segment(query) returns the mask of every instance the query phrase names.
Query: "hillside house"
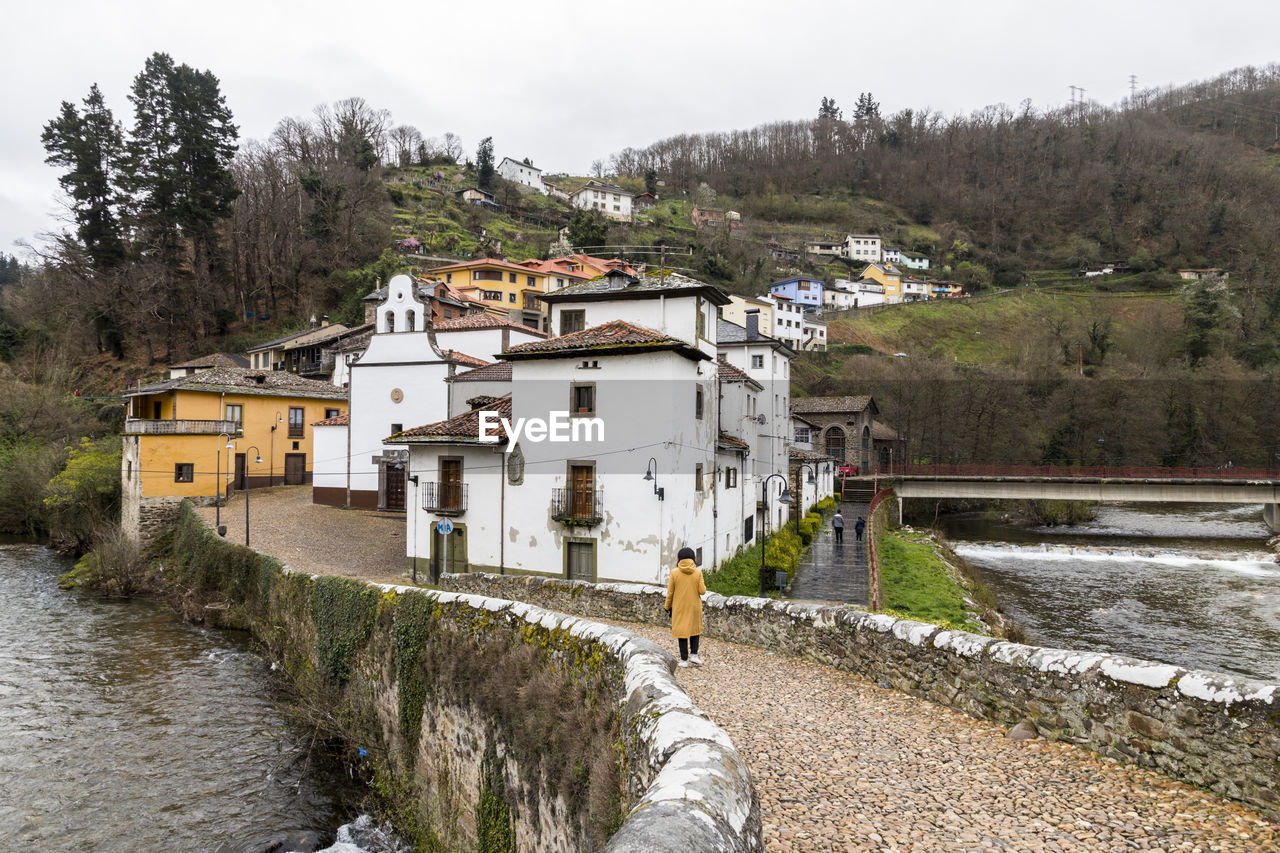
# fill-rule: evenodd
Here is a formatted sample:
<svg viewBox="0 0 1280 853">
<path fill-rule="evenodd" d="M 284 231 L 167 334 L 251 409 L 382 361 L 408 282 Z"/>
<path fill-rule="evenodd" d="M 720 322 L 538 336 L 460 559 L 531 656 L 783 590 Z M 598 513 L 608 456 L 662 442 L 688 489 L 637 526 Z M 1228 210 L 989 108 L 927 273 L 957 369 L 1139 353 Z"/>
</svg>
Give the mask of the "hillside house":
<svg viewBox="0 0 1280 853">
<path fill-rule="evenodd" d="M 342 324 L 331 324 L 326 316 L 320 323 L 306 330 L 290 334 L 247 349 L 246 354 L 251 369 L 286 371 L 310 378 L 328 377 L 333 369 L 333 361 L 325 355 L 342 339 L 358 332 Z"/>
<path fill-rule="evenodd" d="M 803 312 L 813 312 L 820 311 L 824 305 L 823 293 L 824 285 L 822 280 L 804 276 L 792 276 L 770 284 L 769 293 L 775 296 L 783 296 L 790 300 L 792 304 L 799 306 Z"/>
<path fill-rule="evenodd" d="M 747 325 L 746 312 L 751 311 L 756 312 L 758 327 L 769 331 L 773 326 L 773 318 L 774 302 L 761 298 L 729 295 L 730 302 L 721 307 L 720 315 L 722 319 L 743 327 Z"/>
<path fill-rule="evenodd" d="M 608 219 L 623 222 L 630 222 L 632 218 L 632 202 L 634 194 L 624 188 L 595 180 L 591 180 L 585 185 L 569 195 L 570 204 L 577 208 L 599 212 Z"/>
<path fill-rule="evenodd" d="M 820 240 L 818 241 L 806 241 L 804 245 L 804 252 L 807 257 L 817 261 L 830 260 L 843 256 L 844 246 L 843 241 L 830 241 Z"/>
<path fill-rule="evenodd" d="M 1230 276 L 1224 269 L 1218 268 L 1187 268 L 1176 271 L 1181 279 L 1188 280 L 1225 279 Z"/>
<path fill-rule="evenodd" d="M 882 286 L 884 291 L 884 304 L 898 304 L 903 301 L 902 280 L 902 272 L 891 264 L 872 264 L 862 271 L 862 279 L 869 279 Z"/>
<path fill-rule="evenodd" d="M 840 256 L 856 261 L 870 263 L 881 263 L 883 259 L 881 251 L 882 241 L 881 236 L 866 234 L 852 234 L 845 237 Z"/>
<path fill-rule="evenodd" d="M 882 246 L 881 257 L 881 262 L 898 265 L 900 263 L 902 250 L 898 247 L 885 244 Z"/>
<path fill-rule="evenodd" d="M 900 252 L 900 265 L 905 268 L 917 271 L 927 271 L 930 267 L 930 258 L 925 255 L 913 252 L 905 251 Z"/>
<path fill-rule="evenodd" d="M 499 208 L 492 193 L 486 191 L 475 187 L 469 187 L 457 190 L 453 193 L 454 197 L 466 203 L 484 207 L 489 207 L 495 209 Z"/>
<path fill-rule="evenodd" d="M 776 338 L 795 351 L 801 351 L 804 338 L 804 312 L 802 308 L 791 301 L 787 296 L 770 294 L 760 298 L 770 303 L 773 321 L 772 326 L 772 337 Z"/>
<path fill-rule="evenodd" d="M 433 268 L 428 273 L 450 286 L 458 293 L 475 302 L 485 305 L 492 314 L 503 316 L 535 330 L 544 330 L 546 325 L 546 311 L 541 299 L 544 286 L 542 274 L 525 266 L 498 259 L 480 259 Z"/>
<path fill-rule="evenodd" d="M 504 157 L 495 170 L 502 178 L 532 189 L 545 193 L 544 185 L 541 176 L 543 170 L 533 166 L 528 160 L 518 161 L 508 157 Z"/>
<path fill-rule="evenodd" d="M 633 198 L 633 210 L 638 212 L 650 209 L 656 205 L 657 201 L 656 197 L 652 193 L 644 192 L 637 195 Z"/>
</svg>

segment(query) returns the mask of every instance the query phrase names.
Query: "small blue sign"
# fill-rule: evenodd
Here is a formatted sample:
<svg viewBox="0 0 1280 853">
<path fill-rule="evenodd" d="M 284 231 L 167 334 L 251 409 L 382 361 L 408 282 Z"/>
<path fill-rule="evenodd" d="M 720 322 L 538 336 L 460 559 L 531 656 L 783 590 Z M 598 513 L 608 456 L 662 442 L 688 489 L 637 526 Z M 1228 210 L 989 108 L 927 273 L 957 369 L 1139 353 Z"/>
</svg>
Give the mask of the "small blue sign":
<svg viewBox="0 0 1280 853">
<path fill-rule="evenodd" d="M 452 522 L 448 519 L 443 519 L 438 521 L 436 526 L 437 532 L 443 535 L 450 535 L 454 529 Z"/>
</svg>

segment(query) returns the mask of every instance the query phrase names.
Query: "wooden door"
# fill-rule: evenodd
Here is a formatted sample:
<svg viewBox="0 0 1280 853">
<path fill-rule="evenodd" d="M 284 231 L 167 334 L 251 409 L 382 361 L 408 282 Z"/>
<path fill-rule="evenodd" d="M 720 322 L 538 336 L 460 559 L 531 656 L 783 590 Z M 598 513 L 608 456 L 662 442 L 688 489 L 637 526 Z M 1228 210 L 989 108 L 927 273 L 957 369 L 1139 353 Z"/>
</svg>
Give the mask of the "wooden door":
<svg viewBox="0 0 1280 853">
<path fill-rule="evenodd" d="M 284 463 L 284 485 L 305 485 L 305 476 L 306 454 L 291 454 L 285 454 Z"/>
<path fill-rule="evenodd" d="M 593 510 L 594 492 L 594 472 L 592 466 L 582 465 L 571 466 L 570 479 L 570 510 L 573 518 L 590 518 Z"/>
<path fill-rule="evenodd" d="M 235 453 L 234 475 L 231 486 L 232 489 L 239 490 L 244 490 L 246 471 L 246 457 L 244 453 Z"/>
<path fill-rule="evenodd" d="M 429 563 L 432 583 L 438 583 L 442 573 L 465 573 L 469 571 L 469 565 L 467 557 L 466 528 L 461 526 L 455 527 L 452 534 L 444 536 L 433 525 L 432 534 L 432 542 Z M 445 553 L 447 539 L 447 554 Z"/>
<path fill-rule="evenodd" d="M 396 467 L 388 465 L 385 472 L 386 502 L 385 508 L 389 510 L 398 511 L 405 511 L 406 484 L 405 479 L 405 471 L 403 467 Z"/>
<path fill-rule="evenodd" d="M 594 543 L 588 542 L 567 542 L 566 546 L 567 552 L 567 575 L 569 580 L 581 580 L 591 582 L 595 582 L 594 559 Z"/>
<path fill-rule="evenodd" d="M 462 498 L 462 459 L 445 458 L 440 460 L 439 486 L 440 490 L 439 499 L 439 507 L 443 510 L 460 510 L 464 509 Z"/>
</svg>

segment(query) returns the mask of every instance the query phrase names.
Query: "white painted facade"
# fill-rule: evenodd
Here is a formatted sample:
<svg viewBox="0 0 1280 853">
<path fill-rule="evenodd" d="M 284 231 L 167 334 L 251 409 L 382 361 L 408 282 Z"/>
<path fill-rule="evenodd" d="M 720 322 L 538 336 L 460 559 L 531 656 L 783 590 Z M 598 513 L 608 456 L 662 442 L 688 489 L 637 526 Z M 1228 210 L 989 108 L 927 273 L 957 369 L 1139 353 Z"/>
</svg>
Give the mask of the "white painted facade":
<svg viewBox="0 0 1280 853">
<path fill-rule="evenodd" d="M 505 156 L 496 169 L 497 173 L 502 177 L 510 181 L 534 188 L 541 192 L 546 192 L 541 176 L 543 170 L 526 163 Z"/>
<path fill-rule="evenodd" d="M 930 286 L 924 279 L 906 278 L 901 279 L 901 289 L 903 301 L 908 302 L 923 301 L 931 298 Z"/>
<path fill-rule="evenodd" d="M 913 270 L 928 270 L 930 267 L 930 260 L 927 256 L 909 252 L 901 252 L 900 265 Z"/>
<path fill-rule="evenodd" d="M 542 340 L 545 336 L 538 334 L 533 330 L 526 331 L 516 323 L 509 327 L 495 328 L 442 330 L 435 333 L 435 341 L 439 351 L 450 350 L 487 361 L 492 361 L 508 347 L 535 340 Z"/>
<path fill-rule="evenodd" d="M 827 351 L 827 328 L 826 323 L 809 314 L 802 314 L 802 327 L 801 350 L 806 351 Z"/>
<path fill-rule="evenodd" d="M 886 245 L 882 247 L 882 259 L 884 263 L 898 264 L 901 259 L 901 248 Z"/>
<path fill-rule="evenodd" d="M 334 482 L 339 476 L 353 506 L 386 506 L 385 481 L 389 468 L 399 477 L 408 452 L 404 446 L 384 446 L 383 439 L 400 429 L 444 419 L 447 414 L 448 394 L 444 381 L 451 368 L 434 343 L 428 322 L 430 306 L 416 297 L 414 282 L 408 275 L 396 275 L 388 284 L 387 299 L 376 308 L 376 331 L 364 353 L 350 363 L 348 450 L 340 456 L 317 454 L 312 482 Z"/>
<path fill-rule="evenodd" d="M 868 263 L 882 263 L 882 239 L 879 235 L 857 234 L 852 234 L 846 236 L 841 252 L 842 256 L 857 261 L 862 261 Z"/>
<path fill-rule="evenodd" d="M 508 455 L 463 439 L 438 440 L 426 436 L 409 441 L 409 469 L 421 484 L 438 482 L 442 456 L 462 460 L 467 509 L 450 515 L 452 523 L 464 531 L 467 562 L 473 569 L 570 577 L 571 555 L 590 554 L 590 580 L 664 583 L 681 547 L 700 551 L 703 570 L 709 571 L 742 548 L 749 529 L 753 541 L 767 513 L 756 508 L 764 477 L 777 473 L 768 488 L 770 530 L 785 522 L 787 507 L 776 500 L 784 486 L 790 425 L 789 366 L 791 351 L 768 336 L 726 347 L 720 354 L 756 381 L 718 381 L 715 302 L 702 293 L 686 291 L 658 296 L 590 298 L 552 303 L 554 329 L 564 311 L 584 311 L 584 328 L 590 329 L 619 319 L 696 345 L 697 353 L 682 347 L 613 354 L 607 346 L 567 353 L 510 354 L 511 383 L 452 382 L 450 416 L 471 410 L 460 400 L 510 390 L 513 421 L 570 410 L 574 384 L 595 385 L 593 416 L 604 424 L 602 439 L 564 443 L 519 438 Z M 592 467 L 592 488 L 600 492 L 600 521 L 586 524 L 557 520 L 553 493 L 569 487 L 573 464 Z M 442 539 L 431 532 L 440 516 L 424 510 L 415 490 L 407 532 L 409 555 L 420 568 L 430 566 Z M 644 479 L 651 464 L 656 478 Z"/>
<path fill-rule="evenodd" d="M 761 324 L 762 333 L 767 334 L 781 341 L 797 352 L 803 348 L 805 319 L 802 307 L 786 299 L 781 299 L 772 295 L 759 297 L 772 305 L 772 329 L 767 329 Z"/>
<path fill-rule="evenodd" d="M 346 491 L 346 466 L 348 425 L 315 425 L 313 429 L 313 468 L 312 489 L 340 489 Z"/>
<path fill-rule="evenodd" d="M 600 212 L 605 218 L 617 221 L 628 222 L 632 221 L 632 204 L 633 194 L 623 188 L 591 181 L 586 185 L 570 195 L 570 201 L 573 206 L 582 209 Z"/>
</svg>

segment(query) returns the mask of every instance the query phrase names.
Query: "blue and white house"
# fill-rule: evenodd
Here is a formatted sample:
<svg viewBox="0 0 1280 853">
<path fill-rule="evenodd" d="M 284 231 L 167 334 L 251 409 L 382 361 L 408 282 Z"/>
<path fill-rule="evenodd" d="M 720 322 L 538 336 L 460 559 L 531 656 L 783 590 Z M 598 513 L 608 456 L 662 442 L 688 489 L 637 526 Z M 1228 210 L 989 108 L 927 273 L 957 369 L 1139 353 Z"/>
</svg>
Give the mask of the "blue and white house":
<svg viewBox="0 0 1280 853">
<path fill-rule="evenodd" d="M 804 276 L 793 276 L 770 284 L 769 291 L 771 295 L 784 297 L 805 313 L 821 312 L 824 304 L 823 294 L 824 285 L 822 280 Z"/>
</svg>

